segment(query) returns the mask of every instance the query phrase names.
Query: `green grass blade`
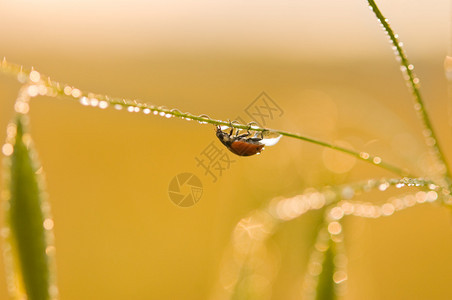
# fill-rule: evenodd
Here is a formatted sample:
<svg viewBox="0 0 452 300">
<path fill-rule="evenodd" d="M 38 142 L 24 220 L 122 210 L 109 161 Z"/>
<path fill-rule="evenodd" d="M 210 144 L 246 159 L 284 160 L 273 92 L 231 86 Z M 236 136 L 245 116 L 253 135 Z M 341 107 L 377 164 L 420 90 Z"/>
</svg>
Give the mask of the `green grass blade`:
<svg viewBox="0 0 452 300">
<path fill-rule="evenodd" d="M 328 248 L 324 254 L 324 259 L 322 265 L 322 271 L 318 278 L 318 282 L 316 294 L 316 300 L 332 300 L 336 299 L 335 284 L 333 280 L 333 275 L 335 271 L 334 260 L 335 253 L 334 252 L 334 243 L 330 239 Z"/>
<path fill-rule="evenodd" d="M 403 47 L 403 43 L 400 42 L 398 36 L 391 27 L 387 18 L 381 12 L 374 0 L 367 0 L 369 6 L 374 13 L 392 43 L 396 57 L 401 66 L 401 70 L 403 74 L 408 86 L 411 90 L 414 101 L 414 107 L 425 129 L 424 132 L 424 138 L 431 152 L 436 156 L 438 162 L 437 171 L 442 174 L 448 186 L 452 185 L 452 175 L 444 153 L 440 145 L 429 116 L 425 107 L 424 101 L 419 90 L 419 78 L 417 78 L 414 72 L 414 66 L 409 61 Z"/>
<path fill-rule="evenodd" d="M 6 219 L 8 230 L 7 244 L 10 251 L 6 258 L 10 259 L 12 270 L 9 270 L 14 279 L 12 291 L 14 297 L 21 298 L 25 292 L 28 300 L 41 300 L 52 299 L 50 290 L 55 289 L 51 283 L 50 259 L 45 251 L 49 251 L 48 237 L 54 223 L 49 219 L 45 218 L 43 193 L 41 187 L 41 183 L 37 174 L 38 168 L 29 144 L 31 138 L 24 128 L 24 123 L 26 116 L 18 115 L 14 123 L 8 126 L 9 137 L 7 142 L 12 146 L 12 153 L 7 153 L 6 168 L 7 186 Z"/>
</svg>

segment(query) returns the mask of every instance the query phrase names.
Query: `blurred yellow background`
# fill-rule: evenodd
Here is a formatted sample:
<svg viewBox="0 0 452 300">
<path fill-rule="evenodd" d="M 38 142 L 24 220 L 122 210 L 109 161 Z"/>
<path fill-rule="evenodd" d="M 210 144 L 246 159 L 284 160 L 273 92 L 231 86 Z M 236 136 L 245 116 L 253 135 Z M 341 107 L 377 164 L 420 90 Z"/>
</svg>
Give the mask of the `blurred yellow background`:
<svg viewBox="0 0 452 300">
<path fill-rule="evenodd" d="M 340 144 L 354 149 L 380 155 L 384 159 L 423 176 L 428 168 L 428 160 L 420 126 L 412 107 L 412 102 L 387 39 L 364 1 L 88 1 L 49 1 L 3 1 L 0 5 L 0 55 L 13 62 L 34 67 L 53 79 L 92 92 L 133 99 L 225 120 L 240 116 L 247 122 L 245 109 L 264 91 L 285 113 L 270 120 L 268 126 Z M 194 160 L 212 142 L 222 146 L 215 136 L 213 126 L 155 116 L 84 107 L 73 101 L 38 96 L 31 103 L 31 131 L 46 175 L 49 198 L 55 223 L 58 281 L 61 299 L 213 299 L 224 254 L 236 223 L 254 209 L 262 207 L 275 196 L 291 196 L 310 188 L 395 175 L 368 164 L 349 160 L 311 144 L 287 138 L 255 157 L 231 157 L 236 161 L 214 182 Z M 451 213 L 438 205 L 425 204 L 376 220 L 346 218 L 345 239 L 349 261 L 348 299 L 452 299 Z M 443 64 L 449 45 L 449 2 L 444 0 L 434 1 L 383 0 L 377 3 L 403 41 L 421 82 L 422 92 L 445 153 L 452 159 L 448 150 L 452 146 L 448 121 L 449 102 Z M 266 299 L 300 299 L 300 287 L 319 214 L 311 213 L 284 225 L 273 240 L 278 270 Z M 168 185 L 173 177 L 185 171 L 197 175 L 203 183 L 203 197 L 194 207 L 178 208 L 168 198 Z M 0 129 L 13 117 L 13 105 L 19 86 L 15 79 L 1 75 L 0 80 Z M 0 272 L 0 299 L 7 299 L 5 277 Z M 384 192 L 361 200 L 386 200 L 393 192 Z M 0 141 L 5 139 L 5 130 L 0 130 Z"/>
</svg>

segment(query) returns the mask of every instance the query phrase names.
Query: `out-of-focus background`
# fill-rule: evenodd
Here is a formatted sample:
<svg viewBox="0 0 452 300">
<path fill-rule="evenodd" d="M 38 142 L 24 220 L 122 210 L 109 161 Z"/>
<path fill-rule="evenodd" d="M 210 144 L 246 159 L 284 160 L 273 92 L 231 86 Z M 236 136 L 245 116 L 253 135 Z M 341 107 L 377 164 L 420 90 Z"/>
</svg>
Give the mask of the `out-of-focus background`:
<svg viewBox="0 0 452 300">
<path fill-rule="evenodd" d="M 428 171 L 429 161 L 411 99 L 387 39 L 365 1 L 236 1 L 50 1 L 3 1 L 0 5 L 0 55 L 13 62 L 33 67 L 54 79 L 93 92 L 134 99 L 225 120 L 239 117 L 248 122 L 253 119 L 246 113 L 256 108 L 261 93 L 265 92 L 281 111 L 265 120 L 266 126 L 299 133 L 379 155 L 384 159 L 421 175 Z M 259 156 L 245 158 L 229 155 L 235 161 L 215 179 L 196 162 L 211 143 L 221 148 L 212 126 L 181 120 L 84 107 L 73 101 L 39 97 L 32 100 L 31 109 L 31 131 L 46 175 L 49 198 L 55 223 L 58 281 L 61 299 L 213 299 L 219 284 L 221 266 L 228 263 L 224 257 L 235 224 L 252 210 L 263 206 L 274 197 L 295 195 L 308 188 L 394 175 L 375 167 L 297 140 L 283 138 L 275 147 L 269 147 Z M 345 240 L 349 261 L 348 299 L 451 299 L 452 236 L 450 211 L 428 203 L 376 220 L 348 218 L 345 225 Z M 450 1 L 381 0 L 377 3 L 403 41 L 420 80 L 427 107 L 446 154 L 452 163 L 447 88 L 443 65 L 450 42 Z M 283 225 L 274 238 L 275 272 L 266 299 L 299 299 L 301 283 L 319 214 L 312 213 Z M 168 197 L 168 185 L 175 176 L 185 171 L 197 175 L 203 184 L 202 199 L 190 208 L 176 207 Z M 19 85 L 14 78 L 0 76 L 0 140 L 5 140 L 5 128 L 13 113 L 13 104 Z M 7 299 L 4 273 L 0 271 L 0 299 Z M 373 195 L 361 200 L 383 200 L 394 194 L 387 192 Z"/>
</svg>

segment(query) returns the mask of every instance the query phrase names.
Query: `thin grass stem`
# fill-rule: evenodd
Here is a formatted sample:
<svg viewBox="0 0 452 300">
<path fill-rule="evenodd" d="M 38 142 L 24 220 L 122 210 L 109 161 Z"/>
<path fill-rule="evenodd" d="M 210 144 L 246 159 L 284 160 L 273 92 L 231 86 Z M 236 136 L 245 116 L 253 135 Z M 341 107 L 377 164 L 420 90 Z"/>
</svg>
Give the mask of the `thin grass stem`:
<svg viewBox="0 0 452 300">
<path fill-rule="evenodd" d="M 111 106 L 117 109 L 125 109 L 131 112 L 142 112 L 146 114 L 150 114 L 157 115 L 169 118 L 174 117 L 197 121 L 202 124 L 210 124 L 220 126 L 230 126 L 240 129 L 249 129 L 250 125 L 231 123 L 227 121 L 213 119 L 206 115 L 195 115 L 188 112 L 182 112 L 177 109 L 171 109 L 161 106 L 155 106 L 136 100 L 130 100 L 86 92 L 69 85 L 63 84 L 52 80 L 48 77 L 32 69 L 28 70 L 19 65 L 8 62 L 4 58 L 0 66 L 1 72 L 11 75 L 16 76 L 19 81 L 23 83 L 29 82 L 32 89 L 33 97 L 38 93 L 47 96 L 75 100 L 79 101 L 82 105 L 104 108 Z M 326 142 L 298 134 L 275 129 L 261 128 L 252 125 L 251 129 L 258 132 L 269 131 L 277 133 L 283 136 L 297 139 L 328 148 L 351 155 L 358 159 L 387 170 L 402 177 L 417 177 L 406 170 L 382 160 L 379 156 L 371 155 L 366 152 L 359 152 Z"/>
<path fill-rule="evenodd" d="M 410 64 L 403 48 L 403 43 L 399 41 L 397 33 L 396 35 L 390 26 L 387 18 L 385 18 L 373 0 L 367 0 L 368 3 L 371 9 L 374 13 L 384 29 L 393 45 L 393 48 L 397 59 L 401 66 L 401 70 L 408 85 L 412 93 L 415 105 L 414 107 L 424 127 L 424 136 L 426 143 L 430 150 L 437 158 L 440 168 L 440 172 L 448 184 L 452 184 L 451 173 L 444 154 L 439 144 L 428 114 L 426 110 L 424 102 L 419 89 L 419 81 L 414 72 L 414 66 Z"/>
</svg>

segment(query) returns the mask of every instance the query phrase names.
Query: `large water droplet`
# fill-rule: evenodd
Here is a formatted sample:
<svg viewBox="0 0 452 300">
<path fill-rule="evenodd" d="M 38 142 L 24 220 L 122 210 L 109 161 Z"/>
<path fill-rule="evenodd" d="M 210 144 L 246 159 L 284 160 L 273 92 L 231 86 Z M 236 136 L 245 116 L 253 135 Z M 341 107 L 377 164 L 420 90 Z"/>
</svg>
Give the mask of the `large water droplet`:
<svg viewBox="0 0 452 300">
<path fill-rule="evenodd" d="M 272 146 L 278 143 L 282 136 L 282 135 L 274 131 L 264 131 L 262 134 L 263 139 L 260 142 L 265 145 L 268 146 Z M 258 135 L 261 136 L 260 132 Z"/>
</svg>

